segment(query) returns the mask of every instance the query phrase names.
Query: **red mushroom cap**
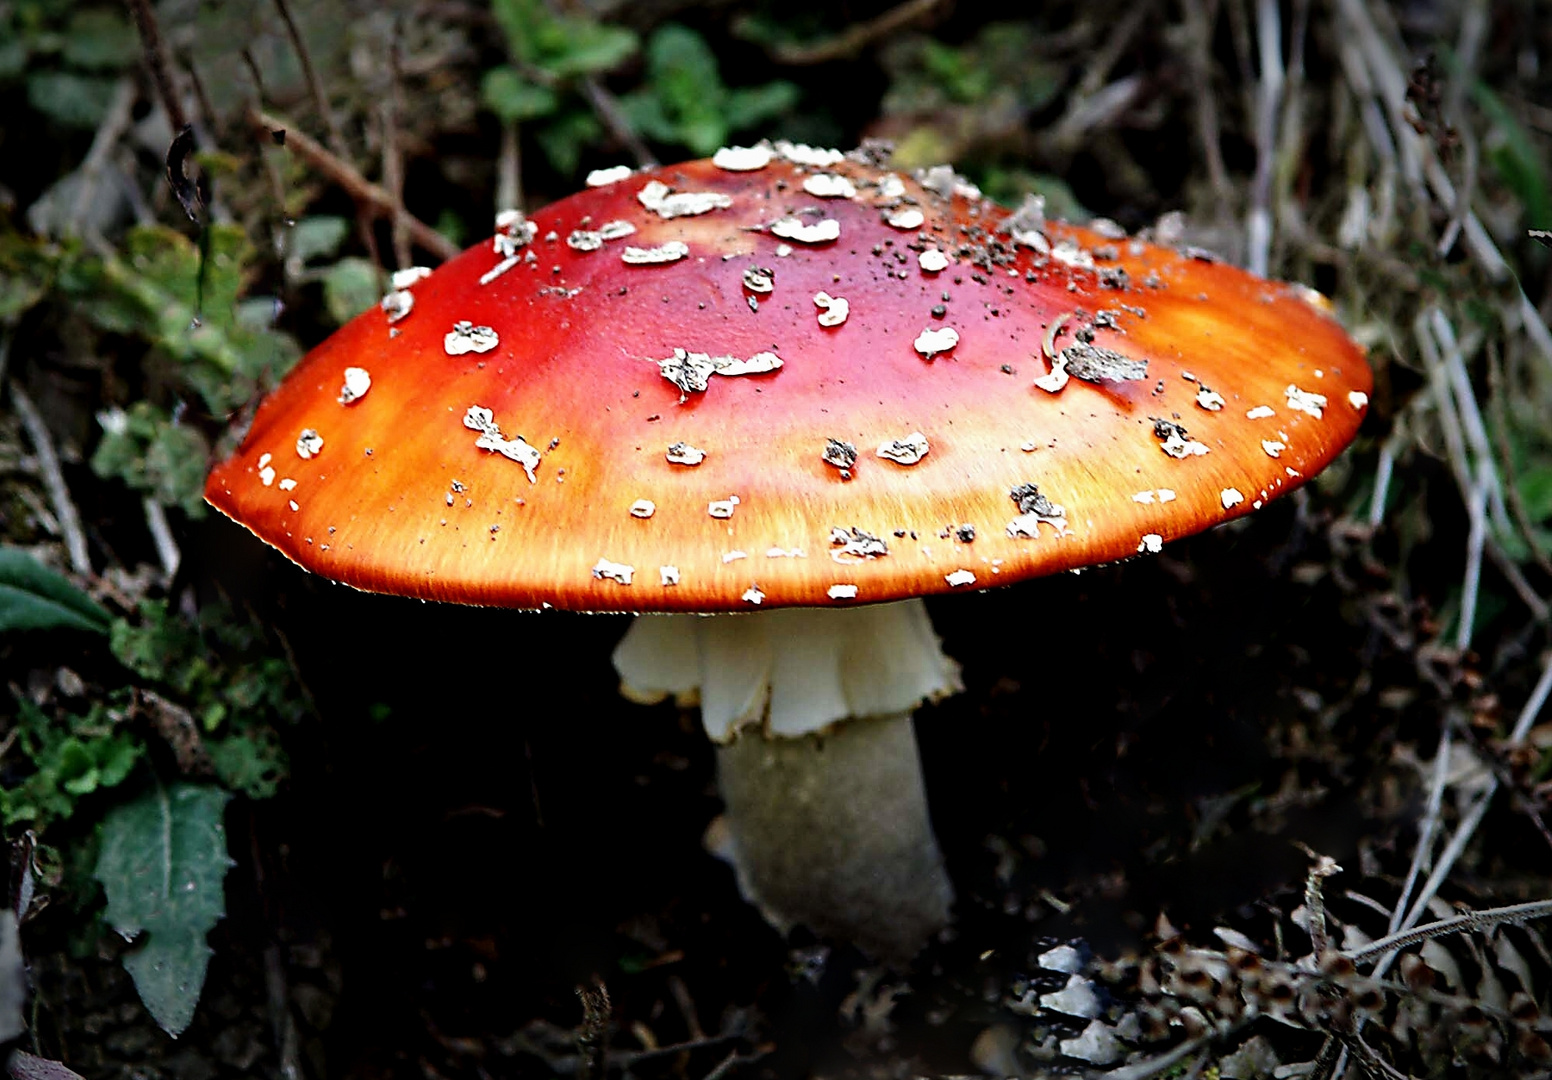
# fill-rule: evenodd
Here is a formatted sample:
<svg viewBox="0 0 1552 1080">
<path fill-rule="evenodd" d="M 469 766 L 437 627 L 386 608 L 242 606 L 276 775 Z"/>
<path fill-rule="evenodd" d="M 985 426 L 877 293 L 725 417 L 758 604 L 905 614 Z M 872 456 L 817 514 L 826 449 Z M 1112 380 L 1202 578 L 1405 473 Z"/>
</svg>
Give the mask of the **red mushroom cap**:
<svg viewBox="0 0 1552 1080">
<path fill-rule="evenodd" d="M 475 604 L 591 610 L 724 610 L 879 601 L 996 584 L 1122 558 L 1243 514 L 1296 487 L 1331 461 L 1356 433 L 1372 382 L 1367 363 L 1316 293 L 1104 229 L 1067 227 L 999 209 L 942 169 L 914 181 L 859 155 L 843 158 L 781 144 L 623 176 L 553 204 L 398 291 L 315 348 L 258 411 L 238 452 L 211 472 L 206 499 L 306 568 L 363 589 Z"/>
</svg>

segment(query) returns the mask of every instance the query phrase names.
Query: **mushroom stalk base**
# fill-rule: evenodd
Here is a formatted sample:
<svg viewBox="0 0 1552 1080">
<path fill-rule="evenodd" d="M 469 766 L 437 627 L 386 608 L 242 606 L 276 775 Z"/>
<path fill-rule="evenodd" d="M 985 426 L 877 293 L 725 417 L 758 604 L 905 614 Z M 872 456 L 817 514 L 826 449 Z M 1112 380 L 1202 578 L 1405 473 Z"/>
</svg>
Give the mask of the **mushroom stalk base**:
<svg viewBox="0 0 1552 1080">
<path fill-rule="evenodd" d="M 718 749 L 719 785 L 728 810 L 713 841 L 718 853 L 733 865 L 742 892 L 780 930 L 799 922 L 821 934 L 850 940 L 881 960 L 904 961 L 915 955 L 930 936 L 947 924 L 953 892 L 931 827 L 910 713 L 839 723 L 826 732 L 795 739 L 766 740 L 751 732 Z"/>
</svg>

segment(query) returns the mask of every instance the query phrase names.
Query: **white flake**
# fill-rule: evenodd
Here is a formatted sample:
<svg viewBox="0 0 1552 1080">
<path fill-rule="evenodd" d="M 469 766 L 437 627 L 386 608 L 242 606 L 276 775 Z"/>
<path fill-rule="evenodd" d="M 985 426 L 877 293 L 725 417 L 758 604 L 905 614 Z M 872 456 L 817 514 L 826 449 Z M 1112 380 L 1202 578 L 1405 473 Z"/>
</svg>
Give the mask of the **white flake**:
<svg viewBox="0 0 1552 1080">
<path fill-rule="evenodd" d="M 680 572 L 677 566 L 669 565 L 663 565 L 659 567 L 660 579 L 660 584 L 665 587 L 674 586 L 680 583 Z"/>
<path fill-rule="evenodd" d="M 298 456 L 305 460 L 320 454 L 325 442 L 315 429 L 309 428 L 302 430 L 299 434 L 295 444 L 295 449 Z"/>
<path fill-rule="evenodd" d="M 645 499 L 638 499 L 632 503 L 629 509 L 629 513 L 634 517 L 643 519 L 650 518 L 655 512 L 656 507 L 653 501 Z"/>
<path fill-rule="evenodd" d="M 835 600 L 847 600 L 856 598 L 859 588 L 853 584 L 833 584 L 827 591 L 828 598 Z"/>
<path fill-rule="evenodd" d="M 414 266 L 394 271 L 390 279 L 392 290 L 401 291 L 409 289 L 432 273 L 430 268 L 423 266 Z"/>
<path fill-rule="evenodd" d="M 685 216 L 696 216 L 715 210 L 732 206 L 731 196 L 717 192 L 674 192 L 668 185 L 653 179 L 638 192 L 637 197 L 643 207 L 665 219 L 670 219 Z"/>
<path fill-rule="evenodd" d="M 726 565 L 736 561 L 747 559 L 748 557 L 747 553 L 741 550 L 731 550 L 721 555 L 721 561 Z"/>
<path fill-rule="evenodd" d="M 590 171 L 585 181 L 587 187 L 597 187 L 606 186 L 629 178 L 634 171 L 630 165 L 621 165 L 597 169 Z"/>
<path fill-rule="evenodd" d="M 959 587 L 974 584 L 976 576 L 973 572 L 967 569 L 959 569 L 945 575 L 945 582 L 951 587 Z"/>
<path fill-rule="evenodd" d="M 898 174 L 889 173 L 877 182 L 879 199 L 887 201 L 904 197 L 906 190 L 904 181 Z"/>
<path fill-rule="evenodd" d="M 1276 412 L 1270 406 L 1262 405 L 1248 410 L 1245 417 L 1253 420 L 1267 418 L 1274 416 Z"/>
<path fill-rule="evenodd" d="M 1326 396 L 1302 390 L 1295 385 L 1289 384 L 1285 390 L 1288 406 L 1293 409 L 1305 412 L 1317 419 L 1321 418 L 1327 402 Z"/>
<path fill-rule="evenodd" d="M 1213 413 L 1220 410 L 1225 406 L 1225 399 L 1218 393 L 1205 387 L 1201 387 L 1198 391 L 1195 401 L 1198 406 Z"/>
<path fill-rule="evenodd" d="M 891 227 L 905 231 L 915 230 L 920 228 L 925 222 L 925 216 L 920 209 L 913 207 L 907 207 L 898 210 L 886 216 L 885 221 Z"/>
<path fill-rule="evenodd" d="M 1181 459 L 1191 456 L 1203 456 L 1209 452 L 1209 448 L 1204 444 L 1198 441 L 1183 438 L 1178 431 L 1173 431 L 1160 445 L 1162 451 L 1167 455 L 1177 459 Z"/>
<path fill-rule="evenodd" d="M 592 230 L 577 229 L 572 231 L 568 236 L 566 242 L 571 249 L 581 252 L 590 252 L 598 250 L 603 247 L 604 239 L 600 231 Z"/>
<path fill-rule="evenodd" d="M 673 240 L 654 247 L 646 248 L 635 246 L 626 246 L 622 253 L 622 261 L 629 265 L 654 265 L 675 262 L 688 256 L 690 249 L 683 241 Z"/>
<path fill-rule="evenodd" d="M 1365 392 L 1355 390 L 1349 392 L 1347 396 L 1351 406 L 1356 409 L 1362 409 L 1369 403 L 1369 397 Z"/>
<path fill-rule="evenodd" d="M 921 431 L 914 431 L 900 439 L 886 441 L 878 447 L 877 456 L 894 461 L 902 465 L 913 465 L 920 461 L 929 451 L 930 447 L 927 439 Z"/>
<path fill-rule="evenodd" d="M 383 296 L 380 306 L 387 318 L 389 324 L 397 323 L 407 316 L 413 308 L 414 302 L 414 297 L 412 293 L 406 290 L 398 290 L 390 292 Z"/>
<path fill-rule="evenodd" d="M 752 585 L 741 595 L 741 599 L 748 603 L 755 605 L 760 605 L 763 601 L 766 595 L 757 585 Z"/>
<path fill-rule="evenodd" d="M 770 227 L 771 234 L 780 238 L 807 244 L 818 244 L 837 240 L 841 232 L 839 220 L 826 218 L 812 225 L 806 225 L 798 218 L 789 216 L 776 220 Z"/>
<path fill-rule="evenodd" d="M 800 548 L 791 548 L 771 547 L 766 550 L 764 554 L 766 558 L 806 558 L 806 552 Z"/>
<path fill-rule="evenodd" d="M 622 585 L 631 585 L 634 572 L 634 566 L 613 562 L 605 558 L 600 558 L 592 568 L 592 576 L 596 579 L 605 579 L 612 580 Z"/>
<path fill-rule="evenodd" d="M 681 441 L 672 444 L 667 448 L 666 457 L 669 463 L 692 467 L 700 464 L 706 457 L 706 451 Z"/>
<path fill-rule="evenodd" d="M 1157 495 L 1160 503 L 1167 503 L 1175 500 L 1177 496 L 1175 491 L 1171 489 L 1157 489 Z"/>
<path fill-rule="evenodd" d="M 922 271 L 928 273 L 937 273 L 947 268 L 949 261 L 948 257 L 940 250 L 936 248 L 931 248 L 921 252 L 918 257 L 918 262 Z"/>
<path fill-rule="evenodd" d="M 718 519 L 728 519 L 732 517 L 735 508 L 740 501 L 738 496 L 734 495 L 724 500 L 719 500 L 708 503 L 708 514 L 712 517 Z"/>
<path fill-rule="evenodd" d="M 275 479 L 276 471 L 272 466 L 265 466 L 260 468 L 258 474 L 262 484 L 267 487 L 272 485 Z"/>
<path fill-rule="evenodd" d="M 1236 488 L 1231 487 L 1223 489 L 1220 493 L 1221 502 L 1224 509 L 1230 509 L 1244 502 L 1246 497 Z"/>
<path fill-rule="evenodd" d="M 478 281 L 481 286 L 486 286 L 517 265 L 521 261 L 519 256 L 514 254 L 505 258 L 495 266 L 480 277 Z"/>
<path fill-rule="evenodd" d="M 1163 542 L 1161 535 L 1154 533 L 1150 533 L 1142 536 L 1137 549 L 1139 553 L 1157 553 L 1161 551 Z"/>
<path fill-rule="evenodd" d="M 775 152 L 788 161 L 801 166 L 817 168 L 825 168 L 841 163 L 846 157 L 840 150 L 813 147 L 806 144 L 795 144 L 785 140 L 777 140 L 774 144 Z"/>
<path fill-rule="evenodd" d="M 536 482 L 535 470 L 541 460 L 540 452 L 525 441 L 521 435 L 509 440 L 504 437 L 489 408 L 473 404 L 466 412 L 462 422 L 465 427 L 481 433 L 474 444 L 477 448 L 500 454 L 517 463 L 523 467 L 531 484 Z"/>
<path fill-rule="evenodd" d="M 257 467 L 262 469 L 269 465 L 273 458 L 271 453 L 266 452 L 260 456 L 257 462 Z"/>
<path fill-rule="evenodd" d="M 958 332 L 954 328 L 945 326 L 937 329 L 924 328 L 913 343 L 913 347 L 926 359 L 932 359 L 937 355 L 952 349 L 958 344 L 959 338 Z"/>
<path fill-rule="evenodd" d="M 1080 247 L 1072 241 L 1064 239 L 1051 246 L 1050 251 L 1050 256 L 1057 261 L 1077 269 L 1094 269 L 1094 261 L 1091 253 Z"/>
<path fill-rule="evenodd" d="M 1261 446 L 1265 453 L 1270 457 L 1275 458 L 1279 457 L 1282 450 L 1286 449 L 1286 444 L 1282 442 L 1273 440 L 1261 440 Z"/>
<path fill-rule="evenodd" d="M 769 352 L 758 353 L 746 359 L 723 355 L 717 356 L 675 348 L 672 356 L 657 361 L 661 375 L 681 390 L 681 402 L 690 392 L 705 392 L 712 375 L 735 376 L 767 373 L 782 368 L 783 362 L 776 354 Z"/>
<path fill-rule="evenodd" d="M 737 172 L 753 171 L 765 168 L 773 157 L 771 146 L 762 143 L 749 147 L 734 146 L 720 148 L 713 154 L 712 165 L 725 170 Z"/>
<path fill-rule="evenodd" d="M 365 396 L 371 386 L 371 378 L 369 373 L 366 369 L 358 367 L 347 367 L 344 372 L 342 385 L 337 400 L 341 404 L 348 405 L 358 401 Z"/>
<path fill-rule="evenodd" d="M 293 478 L 287 477 L 279 480 L 278 488 L 283 491 L 289 491 L 294 490 L 297 486 L 297 481 Z"/>
<path fill-rule="evenodd" d="M 816 173 L 805 177 L 802 187 L 807 193 L 819 198 L 843 198 L 850 199 L 856 197 L 856 189 L 851 180 L 841 175 L 822 173 Z"/>
<path fill-rule="evenodd" d="M 821 326 L 828 327 L 838 326 L 845 322 L 849 314 L 849 302 L 843 298 L 831 296 L 827 293 L 822 291 L 815 294 L 813 298 L 815 305 L 821 309 L 817 317 L 817 321 Z"/>
<path fill-rule="evenodd" d="M 884 540 L 855 527 L 848 529 L 837 526 L 831 529 L 830 542 L 832 546 L 831 558 L 838 563 L 846 564 L 861 559 L 871 559 L 888 555 L 888 547 Z"/>
<path fill-rule="evenodd" d="M 299 505 L 294 499 L 288 501 L 288 505 L 291 511 L 295 512 L 299 511 Z"/>
<path fill-rule="evenodd" d="M 599 236 L 605 241 L 610 241 L 634 234 L 637 231 L 635 225 L 628 221 L 616 219 L 605 223 L 597 230 Z"/>
<path fill-rule="evenodd" d="M 470 321 L 458 321 L 444 339 L 444 348 L 448 356 L 457 356 L 469 353 L 483 353 L 491 351 L 499 344 L 499 338 L 495 330 L 488 326 L 474 326 Z"/>
</svg>

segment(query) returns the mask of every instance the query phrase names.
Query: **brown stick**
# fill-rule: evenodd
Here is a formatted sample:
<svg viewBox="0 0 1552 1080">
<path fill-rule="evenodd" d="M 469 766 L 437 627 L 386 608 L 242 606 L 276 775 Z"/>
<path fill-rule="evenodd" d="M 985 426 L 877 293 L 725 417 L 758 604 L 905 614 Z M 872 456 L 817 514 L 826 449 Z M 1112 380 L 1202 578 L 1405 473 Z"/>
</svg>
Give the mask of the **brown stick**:
<svg viewBox="0 0 1552 1080">
<path fill-rule="evenodd" d="M 344 189 L 358 204 L 368 207 L 377 215 L 402 216 L 413 242 L 444 261 L 460 253 L 457 246 L 430 226 L 407 212 L 387 191 L 363 177 L 354 167 L 287 122 L 254 106 L 249 106 L 246 115 L 248 122 L 267 136 L 276 131 L 285 131 L 285 145 L 307 163 Z"/>
<path fill-rule="evenodd" d="M 851 58 L 874 42 L 908 26 L 931 13 L 942 4 L 944 0 L 905 0 L 870 20 L 855 24 L 836 36 L 809 44 L 778 45 L 771 49 L 771 56 L 778 63 L 797 66 L 804 66 Z"/>
<path fill-rule="evenodd" d="M 188 121 L 175 85 L 165 43 L 161 37 L 156 16 L 148 0 L 126 0 L 142 41 L 146 62 L 163 103 L 173 132 L 177 133 L 187 126 Z"/>
</svg>

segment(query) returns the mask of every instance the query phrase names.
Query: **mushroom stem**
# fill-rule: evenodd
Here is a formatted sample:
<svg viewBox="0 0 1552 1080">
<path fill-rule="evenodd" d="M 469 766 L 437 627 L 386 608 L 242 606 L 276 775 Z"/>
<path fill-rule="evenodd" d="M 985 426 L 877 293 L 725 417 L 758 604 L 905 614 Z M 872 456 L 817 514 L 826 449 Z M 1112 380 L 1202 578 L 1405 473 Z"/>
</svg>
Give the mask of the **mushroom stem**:
<svg viewBox="0 0 1552 1080">
<path fill-rule="evenodd" d="M 710 845 L 734 866 L 742 892 L 783 932 L 795 923 L 854 942 L 882 959 L 907 960 L 947 921 L 952 892 L 930 823 L 910 713 L 918 704 L 959 690 L 957 666 L 943 654 L 920 600 L 837 610 L 804 608 L 722 616 L 652 615 L 638 617 L 614 654 L 626 696 L 642 702 L 674 696 L 682 703 L 699 702 L 707 734 L 718 744 L 719 782 L 728 809 Z"/>
<path fill-rule="evenodd" d="M 771 740 L 752 733 L 718 749 L 718 783 L 728 811 L 708 835 L 708 846 L 734 867 L 741 893 L 780 931 L 800 922 L 818 934 L 849 940 L 879 959 L 902 961 L 914 956 L 931 935 L 947 924 L 953 893 L 931 826 L 910 713 L 836 724 L 827 734 Z"/>
</svg>

